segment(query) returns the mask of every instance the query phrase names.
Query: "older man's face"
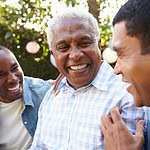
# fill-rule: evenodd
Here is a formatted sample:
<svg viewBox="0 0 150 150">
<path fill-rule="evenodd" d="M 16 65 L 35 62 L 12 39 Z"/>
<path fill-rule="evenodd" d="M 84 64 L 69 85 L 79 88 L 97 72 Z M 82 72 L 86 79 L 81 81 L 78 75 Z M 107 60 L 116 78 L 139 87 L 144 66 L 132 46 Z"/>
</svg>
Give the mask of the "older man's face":
<svg viewBox="0 0 150 150">
<path fill-rule="evenodd" d="M 122 74 L 122 80 L 125 82 L 129 83 L 127 90 L 130 93 L 134 96 L 134 99 L 136 106 L 150 106 L 150 54 L 142 55 L 141 54 L 141 44 L 139 40 L 137 38 L 128 36 L 126 33 L 125 22 L 119 22 L 121 23 L 117 23 L 114 27 L 113 46 L 115 50 L 116 50 L 118 55 L 118 59 L 117 63 L 115 67 L 115 73 L 118 74 Z"/>
<path fill-rule="evenodd" d="M 90 30 L 87 22 L 82 21 L 78 19 L 71 19 L 69 20 L 65 20 L 54 28 L 54 33 L 52 41 L 52 49 L 53 53 L 56 63 L 57 67 L 62 74 L 67 77 L 68 82 L 76 89 L 87 85 L 92 82 L 96 75 L 100 66 L 101 62 L 100 42 L 93 39 L 90 34 Z"/>
<path fill-rule="evenodd" d="M 9 103 L 14 101 L 15 100 L 19 99 L 23 94 L 23 72 L 16 59 L 14 55 L 6 50 L 0 50 L 0 100 L 5 103 Z"/>
</svg>

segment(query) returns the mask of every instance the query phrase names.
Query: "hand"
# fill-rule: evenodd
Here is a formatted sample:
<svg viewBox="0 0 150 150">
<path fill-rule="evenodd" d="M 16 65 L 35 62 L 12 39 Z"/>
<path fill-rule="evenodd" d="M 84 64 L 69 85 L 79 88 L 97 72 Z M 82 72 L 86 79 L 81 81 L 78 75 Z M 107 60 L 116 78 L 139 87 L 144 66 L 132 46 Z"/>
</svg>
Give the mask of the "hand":
<svg viewBox="0 0 150 150">
<path fill-rule="evenodd" d="M 56 80 L 51 81 L 50 84 L 51 85 L 53 86 L 54 84 L 56 86 L 55 83 L 58 84 L 59 87 L 59 84 L 64 77 L 61 73 L 60 73 Z M 57 87 L 54 87 L 56 88 L 55 91 L 56 89 L 57 91 Z"/>
<path fill-rule="evenodd" d="M 56 93 L 56 92 L 59 85 L 61 81 L 64 77 L 61 73 L 60 73 L 56 80 L 55 80 L 49 83 L 52 85 L 54 85 L 53 92 L 55 96 L 60 92 Z"/>
<path fill-rule="evenodd" d="M 131 134 L 127 128 L 121 117 L 120 112 L 121 114 L 121 109 L 117 107 L 116 106 L 113 110 L 112 108 L 110 115 L 104 115 L 101 117 L 102 123 L 100 126 L 100 128 L 104 136 L 104 145 L 106 150 L 141 150 L 144 143 L 144 120 L 140 120 L 137 124 L 136 127 L 136 131 L 135 135 Z"/>
</svg>

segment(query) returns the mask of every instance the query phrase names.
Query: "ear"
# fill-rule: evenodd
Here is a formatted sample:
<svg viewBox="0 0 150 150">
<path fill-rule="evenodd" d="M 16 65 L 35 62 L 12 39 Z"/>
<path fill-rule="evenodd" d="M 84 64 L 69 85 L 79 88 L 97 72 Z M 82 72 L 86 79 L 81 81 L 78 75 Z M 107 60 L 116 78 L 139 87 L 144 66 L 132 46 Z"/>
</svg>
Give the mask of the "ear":
<svg viewBox="0 0 150 150">
<path fill-rule="evenodd" d="M 50 52 L 53 56 L 53 51 L 51 50 L 50 51 Z"/>
<path fill-rule="evenodd" d="M 101 38 L 98 42 L 98 46 L 101 51 Z"/>
</svg>

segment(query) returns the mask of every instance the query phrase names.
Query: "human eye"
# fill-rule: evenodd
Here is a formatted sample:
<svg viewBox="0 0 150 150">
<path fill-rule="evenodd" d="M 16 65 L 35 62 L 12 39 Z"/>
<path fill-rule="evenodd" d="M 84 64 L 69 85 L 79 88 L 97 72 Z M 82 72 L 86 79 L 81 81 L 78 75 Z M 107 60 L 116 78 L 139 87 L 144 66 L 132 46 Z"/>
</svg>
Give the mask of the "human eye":
<svg viewBox="0 0 150 150">
<path fill-rule="evenodd" d="M 123 48 L 117 48 L 113 47 L 113 49 L 117 54 L 118 58 L 123 58 L 127 56 L 127 52 L 126 54 L 127 51 Z"/>
<path fill-rule="evenodd" d="M 125 52 L 121 51 L 117 51 L 117 54 L 118 58 L 122 59 L 127 56 Z"/>
<path fill-rule="evenodd" d="M 84 40 L 86 41 L 80 41 L 82 42 L 78 45 L 81 47 L 85 48 L 91 45 L 92 43 L 92 41 L 88 40 Z"/>
<path fill-rule="evenodd" d="M 69 49 L 69 45 L 64 44 L 62 45 L 57 46 L 57 50 L 60 52 L 64 52 L 68 50 Z"/>
<path fill-rule="evenodd" d="M 4 77 L 4 73 L 0 73 L 0 79 Z"/>
<path fill-rule="evenodd" d="M 19 66 L 17 65 L 15 66 L 13 66 L 12 71 L 18 71 Z"/>
</svg>

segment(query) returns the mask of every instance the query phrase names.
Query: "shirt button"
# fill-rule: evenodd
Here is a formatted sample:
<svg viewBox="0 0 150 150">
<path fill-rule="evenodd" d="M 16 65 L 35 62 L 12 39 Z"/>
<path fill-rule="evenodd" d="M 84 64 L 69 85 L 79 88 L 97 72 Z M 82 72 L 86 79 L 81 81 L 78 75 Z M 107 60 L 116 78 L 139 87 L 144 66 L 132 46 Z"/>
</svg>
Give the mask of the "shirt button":
<svg viewBox="0 0 150 150">
<path fill-rule="evenodd" d="M 66 87 L 64 87 L 64 90 L 68 90 L 68 88 Z"/>
<path fill-rule="evenodd" d="M 24 123 L 25 124 L 27 124 L 26 120 Z"/>
</svg>

